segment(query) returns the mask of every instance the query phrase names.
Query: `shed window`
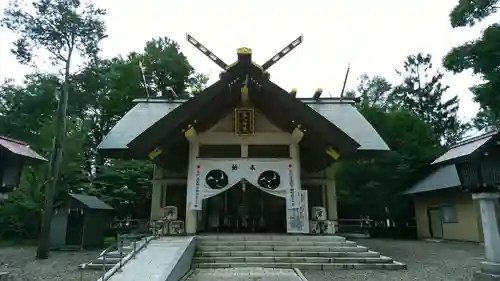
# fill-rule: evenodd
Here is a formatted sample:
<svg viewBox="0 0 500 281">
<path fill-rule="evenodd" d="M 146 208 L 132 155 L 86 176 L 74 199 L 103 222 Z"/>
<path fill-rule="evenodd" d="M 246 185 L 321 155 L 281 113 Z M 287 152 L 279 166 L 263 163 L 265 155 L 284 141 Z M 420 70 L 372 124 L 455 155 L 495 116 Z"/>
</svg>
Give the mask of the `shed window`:
<svg viewBox="0 0 500 281">
<path fill-rule="evenodd" d="M 251 158 L 289 158 L 290 156 L 290 152 L 289 145 L 248 145 L 248 157 Z"/>
<path fill-rule="evenodd" d="M 447 205 L 441 207 L 443 218 L 443 223 L 457 223 L 458 221 L 458 217 L 455 205 Z"/>
</svg>

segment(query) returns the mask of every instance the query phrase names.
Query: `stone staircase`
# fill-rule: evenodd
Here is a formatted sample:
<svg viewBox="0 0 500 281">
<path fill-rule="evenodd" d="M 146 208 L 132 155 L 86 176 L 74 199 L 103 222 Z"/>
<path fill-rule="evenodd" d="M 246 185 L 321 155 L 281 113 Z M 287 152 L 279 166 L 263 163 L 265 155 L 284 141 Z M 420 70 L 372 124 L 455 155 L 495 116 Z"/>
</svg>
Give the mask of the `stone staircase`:
<svg viewBox="0 0 500 281">
<path fill-rule="evenodd" d="M 355 242 L 349 241 L 342 237 L 336 236 L 278 235 L 202 235 L 197 238 L 198 242 L 193 265 L 197 268 L 228 268 L 251 267 L 284 268 L 297 268 L 307 270 L 359 269 L 381 269 L 392 270 L 405 269 L 406 265 L 395 261 L 391 258 L 381 255 L 377 252 L 371 251 L 367 247 L 358 246 Z"/>
</svg>

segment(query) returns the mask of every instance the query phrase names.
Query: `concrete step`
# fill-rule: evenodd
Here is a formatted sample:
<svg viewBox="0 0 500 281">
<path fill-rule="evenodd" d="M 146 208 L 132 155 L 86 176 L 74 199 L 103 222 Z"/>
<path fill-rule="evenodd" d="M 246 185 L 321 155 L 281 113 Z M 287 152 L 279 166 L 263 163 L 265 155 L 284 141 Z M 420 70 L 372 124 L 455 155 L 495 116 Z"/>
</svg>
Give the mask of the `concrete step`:
<svg viewBox="0 0 500 281">
<path fill-rule="evenodd" d="M 275 268 L 297 268 L 305 270 L 325 270 L 348 269 L 376 269 L 393 270 L 406 269 L 406 265 L 401 263 L 396 262 L 390 263 L 330 263 L 326 264 L 318 263 L 280 263 L 276 262 L 272 263 L 240 263 L 234 262 L 232 263 L 199 263 L 195 264 L 195 268 L 233 268 L 252 267 Z"/>
<path fill-rule="evenodd" d="M 198 241 L 322 241 L 339 242 L 343 242 L 347 240 L 343 237 L 337 236 L 333 236 L 299 235 L 236 235 L 228 234 L 226 235 L 201 235 L 197 236 Z"/>
<path fill-rule="evenodd" d="M 321 246 L 302 246 L 297 246 L 198 246 L 197 249 L 198 251 L 207 252 L 221 251 L 225 252 L 240 251 L 274 251 L 278 252 L 282 251 L 289 252 L 297 252 L 301 251 L 306 252 L 365 252 L 369 250 L 365 247 L 359 246 L 346 246 L 348 247 L 340 246 L 327 247 Z"/>
<path fill-rule="evenodd" d="M 271 263 L 290 263 L 294 264 L 309 263 L 319 264 L 338 263 L 343 264 L 350 263 L 348 264 L 357 263 L 392 263 L 393 259 L 384 256 L 364 258 L 350 257 L 338 257 L 334 258 L 324 257 L 265 257 L 261 256 L 255 257 L 242 256 L 238 257 L 230 256 L 232 257 L 195 257 L 194 260 L 197 263 L 264 263 L 262 264 Z"/>
<path fill-rule="evenodd" d="M 309 246 L 332 247 L 354 247 L 358 245 L 354 242 L 350 241 L 341 241 L 343 242 L 335 241 L 298 241 L 272 241 L 274 240 L 260 241 L 236 240 L 237 241 L 228 240 L 230 241 L 218 240 L 200 240 L 198 244 L 200 246 Z"/>
<path fill-rule="evenodd" d="M 94 270 L 102 270 L 103 266 L 102 262 L 101 264 L 93 262 L 88 264 L 87 264 L 84 268 L 82 264 L 81 266 L 80 264 L 79 269 Z M 110 269 L 114 266 L 116 265 L 116 263 L 112 264 L 110 263 L 106 263 L 104 266 L 106 270 L 106 271 Z"/>
<path fill-rule="evenodd" d="M 120 260 L 120 258 L 114 258 L 116 257 L 110 258 L 112 257 L 107 257 L 104 259 L 103 257 L 99 257 L 93 261 L 93 263 L 100 264 L 104 263 L 109 264 L 115 264 L 119 262 Z"/>
<path fill-rule="evenodd" d="M 377 252 L 372 251 L 356 252 L 309 252 L 303 251 L 293 252 L 279 251 L 281 252 L 273 251 L 197 251 L 194 256 L 203 257 L 256 257 L 260 256 L 267 257 L 288 257 L 286 256 L 295 257 L 356 257 L 360 258 L 367 257 L 378 257 L 381 255 Z"/>
<path fill-rule="evenodd" d="M 129 245 L 127 246 L 123 246 L 122 248 L 122 252 L 132 252 L 134 249 L 133 245 Z M 140 245 L 138 244 L 135 246 L 137 247 Z"/>
<path fill-rule="evenodd" d="M 107 258 L 116 258 L 125 257 L 129 252 L 122 251 L 121 255 L 119 251 L 112 251 L 107 253 L 106 254 L 105 253 L 106 257 Z"/>
</svg>

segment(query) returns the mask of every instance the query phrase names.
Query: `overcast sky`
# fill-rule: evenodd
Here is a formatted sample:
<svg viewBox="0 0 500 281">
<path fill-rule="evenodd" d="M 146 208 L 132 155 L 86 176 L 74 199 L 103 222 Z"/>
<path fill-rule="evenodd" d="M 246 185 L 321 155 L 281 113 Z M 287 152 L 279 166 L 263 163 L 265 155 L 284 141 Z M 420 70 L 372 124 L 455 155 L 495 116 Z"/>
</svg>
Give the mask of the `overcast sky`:
<svg viewBox="0 0 500 281">
<path fill-rule="evenodd" d="M 356 87 L 358 76 L 365 72 L 371 76 L 380 74 L 395 83 L 399 81 L 394 69 L 401 69 L 405 56 L 418 52 L 427 52 L 433 55 L 435 65 L 440 66 L 442 58 L 450 48 L 477 37 L 487 24 L 500 19 L 498 14 L 475 28 L 452 29 L 447 16 L 458 0 L 381 0 L 377 1 L 361 0 L 340 1 L 334 0 L 298 1 L 228 0 L 212 1 L 190 0 L 176 1 L 154 0 L 127 1 L 109 0 L 93 0 L 95 4 L 108 10 L 106 21 L 109 36 L 102 44 L 102 56 L 107 57 L 142 50 L 146 42 L 152 38 L 166 36 L 178 42 L 195 70 L 211 76 L 210 84 L 216 80 L 221 69 L 184 40 L 188 32 L 228 64 L 236 61 L 236 49 L 243 46 L 252 48 L 254 62 L 262 64 L 298 36 L 304 34 L 304 43 L 270 69 L 272 80 L 285 89 L 298 88 L 299 96 L 311 96 L 316 88 L 320 87 L 333 96 L 339 96 L 348 62 L 352 63 L 347 89 Z M 451 86 L 450 94 L 457 93 L 460 98 L 460 114 L 465 118 L 473 117 L 478 108 L 472 101 L 468 88 L 480 80 L 468 73 L 456 76 L 448 74 L 445 82 Z M 14 36 L 5 30 L 0 31 L 0 79 L 14 78 L 19 82 L 30 69 L 19 65 L 9 51 Z M 55 70 L 41 59 L 37 62 L 39 71 Z M 0 6 L 2 11 L 8 1 L 2 0 Z"/>
</svg>

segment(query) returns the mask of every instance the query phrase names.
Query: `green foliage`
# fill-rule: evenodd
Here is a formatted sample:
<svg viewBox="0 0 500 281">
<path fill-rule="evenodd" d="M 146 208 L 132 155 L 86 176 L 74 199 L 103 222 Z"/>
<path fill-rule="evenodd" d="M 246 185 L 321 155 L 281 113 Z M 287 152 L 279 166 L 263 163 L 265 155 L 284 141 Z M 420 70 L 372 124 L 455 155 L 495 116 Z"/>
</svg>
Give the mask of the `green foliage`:
<svg viewBox="0 0 500 281">
<path fill-rule="evenodd" d="M 93 180 L 87 193 L 95 195 L 110 203 L 119 214 L 129 215 L 135 218 L 148 218 L 149 216 L 152 187 L 151 182 L 151 177 L 153 173 L 153 166 L 150 162 L 134 161 L 113 160 L 108 162 L 106 165 L 98 167 L 99 172 Z"/>
<path fill-rule="evenodd" d="M 339 199 L 339 213 L 342 218 L 357 218 L 367 215 L 374 219 L 381 220 L 388 218 L 394 220 L 411 218 L 411 198 L 401 197 L 401 193 L 410 187 L 417 181 L 426 176 L 429 169 L 429 163 L 444 151 L 440 144 L 440 139 L 433 127 L 420 116 L 408 110 L 416 106 L 414 101 L 415 97 L 413 91 L 409 91 L 409 87 L 415 80 L 407 79 L 407 84 L 400 85 L 393 88 L 387 80 L 382 77 L 376 77 L 371 78 L 366 75 L 361 75 L 355 94 L 362 97 L 362 103 L 358 108 L 363 115 L 373 126 L 390 147 L 391 151 L 377 157 L 344 161 L 338 164 L 336 168 L 337 191 Z M 433 114 L 432 107 L 429 113 L 421 111 L 428 115 Z M 402 86 L 408 86 L 407 90 Z M 360 173 L 364 177 L 359 177 Z"/>
<path fill-rule="evenodd" d="M 373 218 L 380 219 L 390 218 L 394 219 L 401 214 L 400 210 L 405 209 L 408 203 L 401 196 L 402 192 L 426 175 L 430 161 L 434 160 L 442 151 L 438 138 L 431 127 L 418 117 L 404 110 L 386 110 L 377 106 L 365 105 L 360 108 L 361 112 L 376 129 L 392 150 L 386 154 L 372 159 L 353 160 L 344 162 L 338 165 L 336 178 L 338 189 L 339 203 L 344 210 L 348 210 L 349 214 L 343 214 L 343 216 L 368 215 Z M 359 177 L 360 173 L 364 177 Z"/>
<path fill-rule="evenodd" d="M 391 94 L 389 99 L 393 106 L 406 110 L 415 114 L 432 127 L 437 135 L 447 144 L 452 144 L 460 140 L 465 132 L 469 128 L 467 124 L 461 123 L 458 117 L 458 96 L 455 96 L 445 101 L 444 96 L 449 87 L 442 84 L 443 73 L 438 71 L 432 73 L 433 67 L 431 61 L 431 55 L 419 53 L 417 54 L 408 56 L 404 64 L 404 70 L 398 72 L 403 80 L 402 83 L 396 86 Z"/>
<path fill-rule="evenodd" d="M 73 56 L 78 52 L 84 58 L 95 57 L 99 50 L 99 42 L 105 38 L 105 26 L 101 18 L 106 12 L 101 9 L 97 9 L 91 4 L 82 5 L 81 0 L 38 0 L 32 3 L 32 10 L 25 6 L 18 0 L 11 1 L 4 12 L 5 16 L 0 23 L 18 35 L 12 50 L 20 63 L 28 64 L 32 61 L 36 51 L 44 50 L 51 54 L 51 60 L 54 65 L 63 64 L 63 81 L 61 91 L 57 91 L 56 97 L 58 102 L 55 118 L 55 130 L 53 146 L 49 163 L 43 220 L 37 258 L 48 258 L 51 218 L 55 193 L 58 187 L 63 159 L 64 144 L 67 132 L 67 110 L 70 87 L 70 69 Z"/>
<path fill-rule="evenodd" d="M 491 25 L 484 30 L 481 37 L 451 49 L 443 59 L 443 64 L 445 68 L 456 73 L 459 73 L 469 69 L 475 74 L 479 74 L 484 82 L 474 86 L 470 89 L 474 95 L 474 100 L 480 104 L 481 110 L 475 121 L 475 126 L 481 126 L 480 129 L 497 124 L 500 116 L 500 102 L 498 99 L 498 94 L 500 87 L 500 23 L 498 22 Z M 460 0 L 458 4 L 450 15 L 450 20 L 453 27 L 467 26 L 472 26 L 497 11 L 500 1 L 496 0 Z"/>
<path fill-rule="evenodd" d="M 30 63 L 35 55 L 35 51 L 41 50 L 46 50 L 51 54 L 54 63 L 64 62 L 68 64 L 74 51 L 78 51 L 84 56 L 93 56 L 97 55 L 99 48 L 98 44 L 105 36 L 105 27 L 101 17 L 105 15 L 105 10 L 98 9 L 89 3 L 83 6 L 81 0 L 39 0 L 32 3 L 31 9 L 25 5 L 23 1 L 16 0 L 10 2 L 8 7 L 4 10 L 4 17 L 1 22 L 3 26 L 18 34 L 18 38 L 14 43 L 14 47 L 12 51 L 21 63 Z"/>
<path fill-rule="evenodd" d="M 152 91 L 151 95 L 158 96 L 170 99 L 179 98 L 188 98 L 185 90 L 191 86 L 197 87 L 201 86 L 197 82 L 201 80 L 203 84 L 204 75 L 196 75 L 193 68 L 189 64 L 186 57 L 179 49 L 179 45 L 175 42 L 166 37 L 154 40 L 148 41 L 144 50 L 144 54 L 139 58 L 142 62 L 145 69 L 145 75 L 148 88 Z"/>
<path fill-rule="evenodd" d="M 497 12 L 499 6 L 500 0 L 459 0 L 459 4 L 454 8 L 450 14 L 450 19 L 451 25 L 454 27 L 472 26 L 481 21 L 487 17 Z"/>
<path fill-rule="evenodd" d="M 388 106 L 387 100 L 393 88 L 391 84 L 388 80 L 383 77 L 377 76 L 371 78 L 366 74 L 364 74 L 359 77 L 358 82 L 357 92 L 361 95 L 362 103 L 364 105 L 375 105 L 381 108 Z"/>
<path fill-rule="evenodd" d="M 167 72 L 163 71 L 164 75 L 177 75 L 181 73 L 181 77 L 173 77 L 170 81 L 182 81 L 183 89 L 204 89 L 207 76 L 194 72 L 184 57 L 176 59 L 175 55 L 181 52 L 171 49 L 178 44 L 164 38 L 163 42 L 171 42 L 171 46 L 162 46 L 170 51 L 171 60 L 163 60 L 154 56 L 163 56 L 168 50 L 149 52 L 146 47 L 144 53 L 134 53 L 109 59 L 94 59 L 79 71 L 71 75 L 70 99 L 68 103 L 67 132 L 64 145 L 64 151 L 56 197 L 56 201 L 61 200 L 67 192 L 86 193 L 98 196 L 115 207 L 118 217 L 131 216 L 135 218 L 148 218 L 150 209 L 152 165 L 148 162 L 139 161 L 109 160 L 102 158 L 97 152 L 96 148 L 103 138 L 122 116 L 135 105 L 133 99 L 146 97 L 138 62 L 146 57 L 151 61 L 163 62 L 157 69 L 186 69 L 190 72 Z M 57 101 L 53 98 L 63 82 L 56 76 L 48 74 L 29 74 L 23 85 L 17 85 L 9 81 L 0 86 L 0 134 L 26 141 L 36 150 L 47 157 L 51 154 L 53 140 L 54 122 L 53 112 L 57 109 Z M 44 199 L 45 166 L 37 166 L 24 169 L 21 186 L 14 192 L 9 200 L 0 203 L 0 222 L 4 230 L 0 236 L 34 238 L 38 235 Z M 158 75 L 152 66 L 148 66 L 152 76 Z M 167 63 L 186 63 L 184 67 L 175 65 L 171 66 Z M 163 84 L 174 88 L 174 84 Z"/>
</svg>

